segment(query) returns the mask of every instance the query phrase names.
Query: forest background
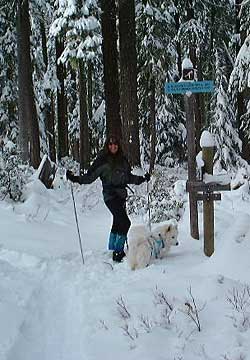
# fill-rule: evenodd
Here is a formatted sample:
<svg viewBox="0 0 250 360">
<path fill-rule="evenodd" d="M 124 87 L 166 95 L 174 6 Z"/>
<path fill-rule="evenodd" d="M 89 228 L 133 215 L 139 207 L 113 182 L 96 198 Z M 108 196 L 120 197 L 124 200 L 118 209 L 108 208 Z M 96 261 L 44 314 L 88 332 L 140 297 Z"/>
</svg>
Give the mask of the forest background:
<svg viewBox="0 0 250 360">
<path fill-rule="evenodd" d="M 196 80 L 215 80 L 215 90 L 212 94 L 196 94 L 195 121 L 197 154 L 199 150 L 199 138 L 203 129 L 209 129 L 214 135 L 217 149 L 215 159 L 217 166 L 226 170 L 239 167 L 246 167 L 250 157 L 250 32 L 250 0 L 186 0 L 150 0 L 146 1 L 132 0 L 55 0 L 17 0 L 8 2 L 0 0 L 0 129 L 2 154 L 6 173 L 12 165 L 30 163 L 34 168 L 38 167 L 43 154 L 48 154 L 52 161 L 64 164 L 69 156 L 76 160 L 82 170 L 86 169 L 103 145 L 106 135 L 112 133 L 122 137 L 125 151 L 132 165 L 150 164 L 151 171 L 155 165 L 172 166 L 186 162 L 186 128 L 183 95 L 164 95 L 164 83 L 178 81 L 182 78 L 182 61 L 188 57 L 194 64 Z"/>
</svg>

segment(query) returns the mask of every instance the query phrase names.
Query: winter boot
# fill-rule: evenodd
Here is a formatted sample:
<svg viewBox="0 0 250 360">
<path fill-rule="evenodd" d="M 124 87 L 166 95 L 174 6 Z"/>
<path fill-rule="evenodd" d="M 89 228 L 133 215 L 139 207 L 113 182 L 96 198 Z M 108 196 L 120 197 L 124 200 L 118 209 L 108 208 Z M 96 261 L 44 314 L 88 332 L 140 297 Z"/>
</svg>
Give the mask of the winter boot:
<svg viewBox="0 0 250 360">
<path fill-rule="evenodd" d="M 121 251 L 113 251 L 113 261 L 117 262 L 121 262 L 126 255 L 124 251 L 123 250 Z"/>
<path fill-rule="evenodd" d="M 116 234 L 115 245 L 115 247 L 113 253 L 113 261 L 117 262 L 121 262 L 122 260 L 126 255 L 124 251 L 124 246 L 127 239 L 127 237 L 126 235 Z"/>
</svg>

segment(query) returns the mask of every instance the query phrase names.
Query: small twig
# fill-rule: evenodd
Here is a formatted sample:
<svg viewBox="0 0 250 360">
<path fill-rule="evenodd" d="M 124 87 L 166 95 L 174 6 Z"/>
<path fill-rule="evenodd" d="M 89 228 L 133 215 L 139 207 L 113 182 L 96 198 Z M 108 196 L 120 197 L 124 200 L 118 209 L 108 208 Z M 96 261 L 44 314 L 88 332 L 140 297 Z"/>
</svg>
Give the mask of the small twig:
<svg viewBox="0 0 250 360">
<path fill-rule="evenodd" d="M 130 314 L 122 297 L 120 297 L 120 298 L 116 300 L 116 302 L 118 306 L 118 311 L 122 319 L 127 319 L 131 318 L 131 314 Z"/>
<path fill-rule="evenodd" d="M 109 330 L 107 326 L 108 325 L 106 325 L 104 320 L 99 320 L 101 324 L 101 325 L 105 330 Z"/>
<path fill-rule="evenodd" d="M 114 270 L 114 268 L 112 264 L 108 262 L 104 261 L 103 262 L 103 263 L 109 265 L 111 268 L 111 270 Z"/>
<path fill-rule="evenodd" d="M 156 304 L 160 304 L 161 305 L 166 304 L 170 311 L 173 311 L 173 306 L 170 304 L 165 295 L 163 292 L 164 291 L 158 291 L 157 287 L 156 286 L 156 290 L 157 292 L 153 295 L 155 295 L 156 303 Z"/>
<path fill-rule="evenodd" d="M 189 288 L 189 292 L 191 299 L 191 303 L 188 301 L 185 302 L 185 304 L 187 311 L 181 311 L 190 317 L 197 327 L 197 328 L 200 333 L 201 329 L 201 326 L 199 316 L 199 312 L 203 310 L 205 306 L 205 303 L 204 306 L 200 309 L 198 311 L 195 300 L 192 293 L 191 287 Z"/>
<path fill-rule="evenodd" d="M 157 286 L 156 288 L 156 292 L 154 295 L 156 300 L 155 301 L 155 305 L 163 305 L 163 308 L 162 317 L 164 321 L 161 325 L 166 324 L 167 328 L 169 326 L 171 322 L 170 318 L 172 313 L 173 313 L 174 307 L 171 305 L 163 291 L 158 291 Z"/>
<path fill-rule="evenodd" d="M 136 329 L 134 327 L 134 331 L 135 333 L 133 336 L 132 334 L 127 323 L 125 323 L 123 327 L 122 325 L 121 329 L 124 331 L 124 335 L 129 337 L 130 339 L 134 341 L 137 337 L 138 339 L 138 333 Z"/>
<path fill-rule="evenodd" d="M 43 222 L 45 222 L 49 214 L 50 211 L 49 208 L 45 215 L 43 219 Z"/>
<path fill-rule="evenodd" d="M 139 317 L 139 319 L 141 322 L 142 323 L 142 327 L 145 329 L 147 333 L 150 333 L 152 330 L 152 325 L 148 317 L 145 316 L 141 314 Z"/>
<path fill-rule="evenodd" d="M 238 290 L 237 288 L 233 288 L 233 290 L 229 292 L 229 296 L 227 298 L 228 303 L 232 306 L 233 310 L 237 313 L 242 317 L 242 320 L 240 320 L 240 323 L 243 328 L 249 328 L 250 326 L 250 317 L 249 313 L 250 307 L 250 287 L 249 285 L 245 285 L 242 290 Z M 237 323 L 237 319 L 235 316 L 231 316 L 231 317 L 236 325 Z"/>
<path fill-rule="evenodd" d="M 250 288 L 247 284 L 241 291 L 234 287 L 232 291 L 229 291 L 229 295 L 227 298 L 227 300 L 237 312 L 243 312 L 246 308 L 250 306 Z"/>
<path fill-rule="evenodd" d="M 225 360 L 229 360 L 229 359 L 226 354 L 221 356 L 223 357 L 222 358 Z"/>
</svg>

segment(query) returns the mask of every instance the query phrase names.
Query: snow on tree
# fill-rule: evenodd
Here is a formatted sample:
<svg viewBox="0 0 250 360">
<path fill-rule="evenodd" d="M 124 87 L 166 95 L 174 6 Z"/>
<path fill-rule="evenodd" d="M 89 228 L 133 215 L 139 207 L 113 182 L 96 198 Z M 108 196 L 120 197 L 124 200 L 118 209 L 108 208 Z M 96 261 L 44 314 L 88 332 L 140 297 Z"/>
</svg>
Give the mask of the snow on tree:
<svg viewBox="0 0 250 360">
<path fill-rule="evenodd" d="M 137 29 L 138 41 L 141 50 L 138 57 L 140 70 L 138 79 L 139 87 L 139 97 L 140 103 L 139 107 L 141 122 L 143 122 L 143 135 L 144 141 L 142 142 L 145 160 L 150 159 L 149 148 L 148 146 L 151 133 L 149 122 L 150 116 L 149 112 L 150 104 L 149 102 L 152 90 L 152 80 L 155 85 L 155 97 L 156 135 L 156 139 L 157 158 L 162 160 L 168 156 L 163 156 L 165 150 L 170 157 L 174 156 L 175 147 L 170 150 L 171 146 L 166 151 L 166 147 L 170 144 L 166 142 L 166 138 L 170 139 L 174 135 L 175 141 L 179 136 L 171 130 L 177 127 L 183 114 L 176 111 L 177 104 L 172 103 L 170 107 L 167 99 L 167 102 L 163 91 L 165 80 L 173 80 L 174 74 L 176 73 L 175 66 L 171 66 L 176 58 L 176 50 L 173 41 L 171 40 L 174 36 L 173 22 L 174 22 L 172 15 L 173 8 L 167 4 L 162 4 L 162 2 L 157 0 L 151 0 L 146 2 L 139 2 L 137 6 Z"/>
<path fill-rule="evenodd" d="M 173 96 L 165 96 L 164 101 L 159 107 L 158 111 L 157 122 L 157 132 L 159 140 L 156 147 L 157 153 L 157 163 L 163 165 L 174 166 L 176 162 L 180 162 L 184 161 L 186 134 L 186 130 L 183 121 L 184 115 L 179 106 L 177 102 L 173 100 Z"/>
<path fill-rule="evenodd" d="M 215 160 L 218 166 L 227 170 L 241 164 L 242 166 L 242 160 L 239 155 L 241 148 L 241 140 L 240 140 L 236 125 L 236 120 L 234 103 L 228 90 L 228 81 L 226 76 L 225 63 L 222 56 L 218 50 L 216 53 L 216 87 L 212 102 L 212 109 L 213 107 L 210 129 L 214 135 L 216 148 Z"/>
<path fill-rule="evenodd" d="M 250 34 L 246 39 L 240 50 L 236 59 L 235 65 L 232 73 L 230 79 L 230 90 L 235 96 L 239 93 L 249 92 L 250 86 Z M 245 113 L 241 117 L 241 128 L 246 138 L 250 141 L 250 103 L 249 96 L 244 98 L 245 109 Z"/>
<path fill-rule="evenodd" d="M 53 7 L 52 1 L 36 0 L 32 0 L 30 3 L 31 29 L 32 30 L 31 45 L 32 45 L 31 50 L 32 61 L 34 65 L 33 78 L 37 109 L 39 120 L 39 125 L 41 144 L 41 154 L 50 154 L 50 143 L 49 139 L 51 135 L 48 123 L 48 112 L 54 115 L 54 106 L 51 100 L 51 96 L 56 93 L 57 86 L 56 69 L 54 62 L 56 57 L 52 55 L 54 48 L 52 43 L 48 41 L 48 29 L 51 22 L 52 21 Z"/>
<path fill-rule="evenodd" d="M 229 89 L 236 104 L 237 113 L 237 124 L 242 142 L 242 155 L 248 162 L 250 158 L 249 153 L 250 146 L 249 141 L 250 137 L 249 133 L 250 127 L 249 97 L 250 79 L 250 74 L 249 70 L 250 62 L 250 58 L 249 54 L 250 50 L 250 34 L 249 30 L 250 24 L 250 2 L 243 2 L 238 4 L 238 8 L 236 25 L 237 33 L 235 36 L 237 40 L 236 47 L 236 57 L 233 70 L 230 77 L 230 84 Z"/>
<path fill-rule="evenodd" d="M 16 54 L 16 38 L 15 23 L 13 17 L 13 11 L 11 4 L 7 3 L 0 7 L 0 41 L 1 45 L 0 50 L 0 135 L 6 137 L 5 141 L 9 140 L 16 141 L 18 133 L 17 120 L 17 77 Z"/>
<path fill-rule="evenodd" d="M 97 2 L 95 0 L 91 0 L 80 2 L 83 6 L 79 6 L 77 0 L 68 0 L 58 1 L 55 1 L 55 7 L 54 20 L 50 27 L 50 34 L 54 37 L 61 36 L 63 33 L 64 39 L 64 50 L 59 60 L 63 63 L 67 63 L 69 61 L 74 64 L 78 59 L 89 60 L 93 60 L 96 56 L 97 51 L 99 48 L 101 43 L 100 28 L 100 23 L 96 16 L 98 12 Z"/>
<path fill-rule="evenodd" d="M 91 68 L 97 69 L 101 68 L 100 63 L 100 49 L 101 41 L 98 3 L 94 0 L 81 1 L 73 0 L 64 0 L 62 1 L 56 1 L 54 5 L 55 8 L 53 21 L 50 27 L 50 39 L 57 38 L 62 38 L 64 43 L 64 48 L 58 62 L 65 64 L 68 71 L 66 82 L 66 90 L 69 95 L 70 102 L 69 107 L 69 134 L 76 142 L 80 137 L 79 133 L 80 131 L 79 121 L 80 115 L 79 107 L 81 106 L 81 98 L 77 92 L 80 87 L 79 82 L 79 69 L 87 74 Z M 98 108 L 99 104 L 94 103 L 93 108 Z M 89 97 L 88 102 L 89 106 L 92 101 Z"/>
</svg>

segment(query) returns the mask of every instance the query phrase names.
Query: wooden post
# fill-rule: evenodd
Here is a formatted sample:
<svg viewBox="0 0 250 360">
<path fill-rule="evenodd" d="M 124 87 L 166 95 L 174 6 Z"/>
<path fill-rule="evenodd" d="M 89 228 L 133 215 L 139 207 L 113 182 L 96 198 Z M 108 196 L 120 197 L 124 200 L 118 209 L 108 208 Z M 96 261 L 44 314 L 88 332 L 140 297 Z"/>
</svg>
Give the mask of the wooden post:
<svg viewBox="0 0 250 360">
<path fill-rule="evenodd" d="M 210 256 L 213 254 L 214 250 L 214 202 L 212 198 L 212 191 L 206 192 L 207 198 L 203 200 L 203 207 L 204 215 L 203 213 L 204 233 L 204 251 L 205 255 Z M 204 172 L 208 174 L 213 174 L 213 165 L 214 151 L 214 147 L 202 147 L 202 156 L 204 163 Z"/>
<path fill-rule="evenodd" d="M 184 94 L 184 102 L 186 114 L 186 118 L 187 126 L 186 125 L 187 133 L 187 138 L 188 160 L 188 181 L 196 181 L 196 145 L 195 138 L 194 115 L 194 95 L 192 94 L 189 96 Z M 189 192 L 190 214 L 190 230 L 191 236 L 195 239 L 199 239 L 198 218 L 198 214 L 197 203 L 195 195 L 196 195 L 194 191 Z"/>
</svg>

